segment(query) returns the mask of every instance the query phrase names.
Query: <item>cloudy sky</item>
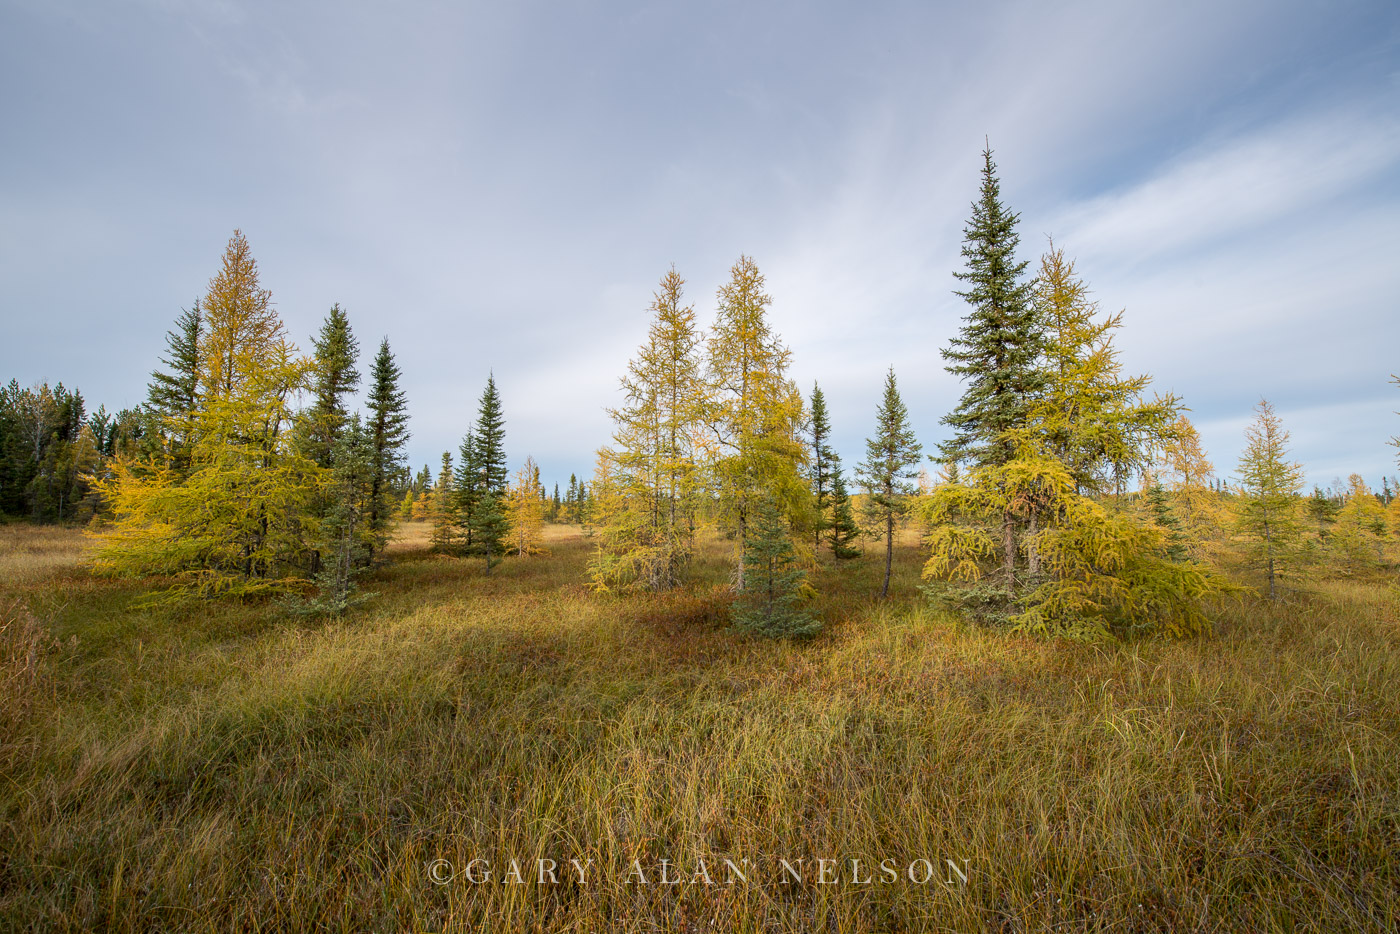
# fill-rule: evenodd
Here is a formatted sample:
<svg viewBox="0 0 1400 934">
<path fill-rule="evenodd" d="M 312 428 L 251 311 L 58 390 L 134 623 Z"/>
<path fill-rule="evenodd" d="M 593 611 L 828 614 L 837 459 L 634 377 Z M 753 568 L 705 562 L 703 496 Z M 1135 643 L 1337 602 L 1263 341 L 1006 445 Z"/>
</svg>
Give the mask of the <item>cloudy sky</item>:
<svg viewBox="0 0 1400 934">
<path fill-rule="evenodd" d="M 645 332 L 652 289 L 674 262 L 703 321 L 712 319 L 716 289 L 742 252 L 766 273 L 775 327 L 793 350 L 795 379 L 823 384 L 846 462 L 861 457 L 886 367 L 893 365 L 924 445 L 946 436 L 940 420 L 960 394 L 938 355 L 965 312 L 950 290 L 985 138 L 990 139 L 1029 260 L 1054 236 L 1107 310 L 1127 309 L 1119 340 L 1125 365 L 1184 397 L 1222 477 L 1233 472 L 1252 407 L 1262 395 L 1277 405 L 1311 481 L 1397 473 L 1389 436 L 1400 433 L 1400 352 L 1400 6 L 1392 2 L 898 3 L 255 3 L 232 0 L 0 0 L 0 379 L 63 381 L 111 410 L 139 402 L 171 321 L 205 290 L 233 228 L 244 230 L 285 321 L 304 347 L 332 302 L 342 304 L 367 351 L 387 334 L 403 369 L 413 417 L 412 462 L 433 464 L 466 430 L 489 369 L 502 389 L 512 461 L 534 454 L 548 482 L 591 472 L 592 451 L 607 439 L 618 378 Z"/>
</svg>

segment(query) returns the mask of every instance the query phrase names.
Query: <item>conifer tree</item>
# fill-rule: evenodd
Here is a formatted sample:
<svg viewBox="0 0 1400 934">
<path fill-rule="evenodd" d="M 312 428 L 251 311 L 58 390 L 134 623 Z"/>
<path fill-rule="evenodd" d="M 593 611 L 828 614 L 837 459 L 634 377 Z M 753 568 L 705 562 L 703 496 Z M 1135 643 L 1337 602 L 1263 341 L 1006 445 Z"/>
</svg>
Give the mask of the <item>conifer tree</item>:
<svg viewBox="0 0 1400 934">
<path fill-rule="evenodd" d="M 369 560 L 374 544 L 366 509 L 370 501 L 373 455 L 372 439 L 356 412 L 340 424 L 326 458 L 332 465 L 327 508 L 320 522 L 319 552 L 326 556 L 314 578 L 319 590 L 318 597 L 302 608 L 307 610 L 337 616 L 369 595 L 355 595 L 355 580 Z"/>
<path fill-rule="evenodd" d="M 894 370 L 892 366 L 888 371 L 882 401 L 877 411 L 876 433 L 867 441 L 866 459 L 857 467 L 858 475 L 868 496 L 866 507 L 867 514 L 880 525 L 886 544 L 886 565 L 881 597 L 887 597 L 891 575 L 894 531 L 897 522 L 908 509 L 908 498 L 918 490 L 912 481 L 919 475 L 915 469 L 922 457 L 922 448 L 909 425 L 907 409 L 898 392 Z"/>
<path fill-rule="evenodd" d="M 966 285 L 966 290 L 954 292 L 972 307 L 959 333 L 942 352 L 949 372 L 961 377 L 966 387 L 956 409 L 942 420 L 954 429 L 954 437 L 939 447 L 944 462 L 970 461 L 973 466 L 1001 466 L 1016 456 L 1015 432 L 1027 426 L 1032 402 L 1046 382 L 1041 362 L 1045 338 L 1029 285 L 1024 278 L 1028 262 L 1016 260 L 1018 214 L 1011 212 L 1003 203 L 990 147 L 985 150 L 979 199 L 972 204 L 972 216 L 964 230 L 963 256 L 966 270 L 953 274 Z"/>
<path fill-rule="evenodd" d="M 1163 534 L 1163 554 L 1169 560 L 1177 562 L 1187 560 L 1187 550 L 1184 536 L 1181 530 L 1181 523 L 1176 516 L 1172 507 L 1168 493 L 1158 476 L 1152 474 L 1144 492 L 1144 497 L 1149 523 Z"/>
<path fill-rule="evenodd" d="M 1223 519 L 1220 493 L 1211 487 L 1214 469 L 1203 448 L 1198 432 L 1186 416 L 1180 414 L 1171 426 L 1163 450 L 1165 473 L 1175 515 L 1179 519 L 1181 540 L 1188 559 L 1204 561 L 1223 536 Z"/>
<path fill-rule="evenodd" d="M 1240 497 L 1237 524 L 1248 541 L 1247 553 L 1252 564 L 1266 573 L 1270 600 L 1278 597 L 1277 579 L 1291 571 L 1300 540 L 1299 505 L 1298 495 L 1302 484 L 1302 466 L 1288 459 L 1287 444 L 1289 437 L 1269 402 L 1262 399 L 1256 407 L 1256 419 L 1246 430 L 1246 446 L 1239 463 Z"/>
<path fill-rule="evenodd" d="M 258 279 L 256 264 L 242 232 L 235 231 L 218 272 L 200 303 L 206 327 L 199 345 L 199 405 L 191 420 L 191 465 L 188 478 L 157 464 L 144 469 L 118 460 L 104 491 L 117 516 L 96 558 L 99 568 L 117 573 L 170 574 L 180 578 L 180 589 L 202 593 L 256 594 L 298 586 L 309 542 L 307 521 L 312 495 L 324 482 L 323 471 L 290 441 L 291 397 L 305 385 L 311 362 L 298 356 Z"/>
<path fill-rule="evenodd" d="M 1349 489 L 1343 504 L 1338 511 L 1329 544 L 1341 568 L 1348 573 L 1376 568 L 1384 561 L 1387 532 L 1386 510 L 1359 474 L 1351 474 L 1348 481 Z"/>
<path fill-rule="evenodd" d="M 511 535 L 511 544 L 519 557 L 540 553 L 541 532 L 544 519 L 543 503 L 540 497 L 539 469 L 532 457 L 528 457 L 515 477 L 514 482 L 508 489 L 506 499 L 506 513 Z"/>
<path fill-rule="evenodd" d="M 332 450 L 348 417 L 347 402 L 359 385 L 360 374 L 356 368 L 359 346 L 344 313 L 336 303 L 330 310 L 317 337 L 313 339 L 313 355 L 314 367 L 311 390 L 312 400 L 307 416 L 308 455 L 323 467 L 330 467 Z"/>
<path fill-rule="evenodd" d="M 402 468 L 404 461 L 404 447 L 409 437 L 406 396 L 399 386 L 401 372 L 395 361 L 386 336 L 382 341 L 373 363 L 368 404 L 373 454 L 368 523 L 375 545 L 371 553 L 382 550 L 387 540 L 392 513 L 389 503 L 392 480 Z"/>
<path fill-rule="evenodd" d="M 1123 376 L 1112 337 L 1123 321 L 1123 311 L 1100 318 L 1098 304 L 1089 300 L 1087 287 L 1075 274 L 1074 264 L 1051 242 L 1033 286 L 1034 309 L 1044 328 L 1044 388 L 1030 406 L 1034 432 L 1041 437 L 1049 452 L 1068 468 L 1080 494 L 1124 493 L 1127 479 L 1150 466 L 1152 454 L 1169 442 L 1181 401 L 1170 395 L 1147 401 L 1142 397 L 1152 379 L 1148 376 Z"/>
<path fill-rule="evenodd" d="M 160 359 L 166 370 L 153 371 L 148 389 L 146 409 L 156 421 L 156 431 L 152 432 L 151 440 L 163 444 L 169 467 L 182 476 L 190 466 L 192 420 L 197 404 L 199 387 L 198 382 L 201 359 L 200 343 L 205 325 L 197 299 L 188 310 L 183 310 L 176 321 L 176 328 L 166 333 L 167 355 Z"/>
<path fill-rule="evenodd" d="M 836 559 L 848 559 L 856 557 L 862 552 L 854 545 L 860 534 L 860 528 L 854 517 L 852 507 L 843 473 L 838 466 L 832 477 L 832 503 L 831 508 L 832 524 L 827 533 L 827 541 Z"/>
<path fill-rule="evenodd" d="M 554 483 L 553 494 L 549 512 L 549 521 L 556 524 L 560 518 L 562 504 L 561 503 L 560 491 L 558 482 Z"/>
<path fill-rule="evenodd" d="M 744 556 L 746 586 L 732 609 L 735 627 L 771 637 L 808 637 L 819 631 L 822 626 L 802 604 L 807 587 L 806 572 L 798 561 L 787 522 L 778 505 L 770 496 L 761 495 L 750 501 L 752 522 L 751 533 L 745 541 Z"/>
<path fill-rule="evenodd" d="M 810 434 L 811 465 L 809 474 L 814 501 L 815 517 L 813 524 L 814 553 L 820 550 L 822 539 L 833 527 L 832 504 L 834 474 L 840 471 L 840 458 L 830 446 L 831 429 L 824 397 L 818 384 L 814 383 L 810 404 L 808 427 Z"/>
<path fill-rule="evenodd" d="M 661 591 L 675 586 L 690 554 L 690 522 L 698 492 L 698 468 L 695 450 L 707 409 L 707 390 L 698 353 L 700 341 L 693 308 L 682 304 L 683 281 L 674 268 L 664 275 L 649 310 L 653 316 L 646 340 L 621 381 L 625 404 L 608 412 L 615 424 L 611 448 L 599 455 L 608 457 L 609 503 L 595 518 L 604 530 L 608 522 L 618 524 L 620 535 L 602 534 L 590 572 L 596 588 L 620 587 Z"/>
<path fill-rule="evenodd" d="M 469 484 L 459 490 L 459 502 L 471 501 L 471 512 L 465 519 L 471 549 L 485 557 L 487 574 L 503 550 L 503 541 L 510 530 L 504 502 L 507 475 L 506 456 L 504 450 L 504 421 L 498 392 L 492 374 L 481 397 L 476 425 L 464 444 L 463 466 L 470 473 L 464 478 Z"/>
<path fill-rule="evenodd" d="M 771 498 L 787 518 L 809 520 L 809 491 L 799 472 L 807 454 L 800 433 L 804 407 L 801 394 L 786 374 L 791 354 L 770 327 L 765 312 L 772 298 L 763 291 L 765 279 L 751 258 L 742 255 L 731 269 L 731 279 L 718 290 L 719 310 L 708 344 L 708 369 L 713 395 L 710 420 L 717 457 L 714 468 L 721 520 L 738 538 L 737 590 L 744 589 L 744 547 L 748 532 L 750 507 L 755 498 Z"/>
<path fill-rule="evenodd" d="M 437 481 L 430 493 L 429 517 L 432 522 L 431 544 L 435 551 L 451 553 L 457 545 L 456 522 L 456 508 L 457 504 L 451 452 L 443 451 L 441 465 Z"/>
</svg>

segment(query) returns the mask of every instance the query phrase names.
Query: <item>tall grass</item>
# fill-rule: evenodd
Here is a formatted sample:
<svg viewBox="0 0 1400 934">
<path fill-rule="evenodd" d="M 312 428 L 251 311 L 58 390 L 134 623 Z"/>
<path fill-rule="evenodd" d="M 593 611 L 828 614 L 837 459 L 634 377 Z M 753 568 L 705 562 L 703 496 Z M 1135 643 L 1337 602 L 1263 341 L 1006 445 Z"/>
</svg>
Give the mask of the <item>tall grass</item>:
<svg viewBox="0 0 1400 934">
<path fill-rule="evenodd" d="M 1354 583 L 1327 587 L 1279 608 L 1245 603 L 1224 608 L 1214 639 L 1107 646 L 1028 642 L 960 624 L 926 610 L 917 597 L 918 553 L 903 547 L 894 599 L 879 603 L 876 557 L 824 570 L 817 581 L 829 630 L 806 646 L 739 637 L 725 629 L 724 543 L 707 543 L 695 592 L 644 598 L 595 598 L 580 585 L 589 543 L 575 532 L 554 530 L 546 558 L 510 559 L 485 578 L 479 562 L 432 556 L 412 529 L 367 587 L 379 596 L 340 622 L 289 621 L 258 605 L 134 610 L 140 586 L 88 578 L 74 563 L 4 583 L 2 596 L 34 613 L 33 685 L 0 800 L 0 914 L 14 929 L 458 931 L 1393 930 L 1400 925 L 1400 643 L 1395 590 Z M 463 877 L 471 859 L 491 861 L 493 881 L 474 885 Z M 910 882 L 906 868 L 921 858 L 935 866 L 928 883 Z M 783 882 L 780 859 L 803 860 L 802 883 Z M 539 859 L 555 861 L 558 883 L 536 884 Z M 831 859 L 836 883 L 819 884 L 817 859 Z M 884 858 L 901 873 L 893 884 L 871 871 Z M 724 859 L 747 871 L 748 880 L 728 884 Z M 513 858 L 530 884 L 503 883 Z M 567 861 L 593 862 L 582 885 Z M 660 860 L 684 883 L 660 885 Z M 696 877 L 703 859 L 714 884 Z"/>
</svg>

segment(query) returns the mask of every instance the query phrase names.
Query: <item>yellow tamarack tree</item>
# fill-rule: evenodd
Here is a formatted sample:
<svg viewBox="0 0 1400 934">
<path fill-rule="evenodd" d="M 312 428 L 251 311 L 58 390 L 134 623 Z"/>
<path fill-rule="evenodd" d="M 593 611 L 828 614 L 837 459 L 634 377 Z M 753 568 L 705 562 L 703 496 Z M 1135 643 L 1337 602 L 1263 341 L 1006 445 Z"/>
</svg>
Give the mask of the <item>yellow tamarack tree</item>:
<svg viewBox="0 0 1400 934">
<path fill-rule="evenodd" d="M 928 537 L 932 553 L 922 572 L 925 580 L 975 583 L 1000 566 L 1002 524 L 1007 515 L 1018 521 L 1035 514 L 1040 521 L 1036 532 L 1022 540 L 1023 550 L 1039 564 L 1035 587 L 1000 613 L 1015 631 L 1084 639 L 1151 631 L 1182 637 L 1209 631 L 1208 601 L 1229 591 L 1228 585 L 1202 566 L 1167 560 L 1163 531 L 1137 522 L 1129 513 L 1109 509 L 1103 502 L 1079 494 L 1073 474 L 1057 459 L 1024 442 L 1017 457 L 1004 464 L 975 467 L 966 478 L 938 485 L 921 506 L 932 529 Z"/>
<path fill-rule="evenodd" d="M 1387 515 L 1385 509 L 1359 474 L 1349 476 L 1349 489 L 1332 529 L 1329 544 L 1339 568 L 1348 573 L 1376 568 L 1384 561 L 1388 544 Z"/>
<path fill-rule="evenodd" d="M 594 588 L 661 591 L 676 585 L 691 555 L 702 476 L 696 454 L 709 402 L 699 354 L 701 341 L 693 307 L 683 304 L 683 280 L 673 267 L 663 277 L 649 309 L 653 316 L 648 335 L 621 381 L 625 399 L 623 406 L 608 411 L 615 425 L 611 446 L 598 454 L 602 487 L 595 480 L 593 524 L 597 530 L 598 549 L 589 565 Z"/>
<path fill-rule="evenodd" d="M 544 519 L 544 505 L 542 500 L 539 469 L 532 457 L 527 457 L 526 461 L 517 472 L 506 496 L 506 512 L 510 530 L 510 545 L 519 557 L 542 553 L 541 536 Z"/>
<path fill-rule="evenodd" d="M 1216 556 L 1223 543 L 1226 520 L 1221 498 L 1210 486 L 1215 468 L 1205 453 L 1196 428 L 1185 415 L 1179 415 L 1172 425 L 1161 453 L 1162 475 L 1171 494 L 1171 505 L 1180 524 L 1180 532 L 1187 555 L 1191 560 L 1206 561 Z"/>
<path fill-rule="evenodd" d="M 710 441 L 719 520 L 738 539 L 735 557 L 737 589 L 744 589 L 744 551 L 754 502 L 765 497 L 785 516 L 794 531 L 803 532 L 813 524 L 811 493 L 801 473 L 806 461 L 806 447 L 801 434 L 805 405 L 799 389 L 787 375 L 791 355 L 769 324 L 766 313 L 772 299 L 764 290 L 765 279 L 750 256 L 741 256 L 732 268 L 730 280 L 718 289 L 719 310 L 708 344 L 708 371 L 713 399 L 709 408 Z"/>
<path fill-rule="evenodd" d="M 1246 446 L 1239 463 L 1240 495 L 1235 524 L 1244 537 L 1246 559 L 1266 575 L 1268 596 L 1275 600 L 1278 595 L 1278 582 L 1294 570 L 1302 541 L 1301 504 L 1298 496 L 1304 478 L 1301 465 L 1288 459 L 1288 434 L 1270 403 L 1262 398 L 1256 407 L 1256 419 L 1246 430 Z"/>
<path fill-rule="evenodd" d="M 327 481 L 326 471 L 299 451 L 291 431 L 293 395 L 304 385 L 312 363 L 297 353 L 272 305 L 270 293 L 260 287 L 256 265 L 242 232 L 236 231 L 225 252 L 221 268 L 200 303 L 206 326 L 199 343 L 199 404 L 189 416 L 190 465 L 186 479 L 160 465 L 119 460 L 104 490 L 116 519 L 102 534 L 95 562 L 99 569 L 118 574 L 168 574 L 176 579 L 170 593 L 253 595 L 303 585 L 307 553 L 318 532 L 309 506 Z"/>
</svg>

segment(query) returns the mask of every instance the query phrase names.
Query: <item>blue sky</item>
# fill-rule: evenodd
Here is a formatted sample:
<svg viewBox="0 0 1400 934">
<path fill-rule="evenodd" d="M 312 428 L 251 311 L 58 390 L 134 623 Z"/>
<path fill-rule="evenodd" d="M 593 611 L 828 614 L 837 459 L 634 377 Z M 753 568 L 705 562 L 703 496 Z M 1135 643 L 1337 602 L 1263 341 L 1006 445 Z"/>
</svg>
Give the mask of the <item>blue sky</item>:
<svg viewBox="0 0 1400 934">
<path fill-rule="evenodd" d="M 822 382 L 846 463 L 860 459 L 887 367 L 893 365 L 922 442 L 931 449 L 960 391 L 938 356 L 965 312 L 951 290 L 985 136 L 996 152 L 1006 199 L 1020 213 L 1023 254 L 1034 262 L 1053 234 L 1107 310 L 1127 309 L 1118 341 L 1126 367 L 1183 396 L 1221 476 L 1233 473 L 1253 404 L 1264 395 L 1276 404 L 1311 482 L 1399 473 L 1388 437 L 1400 433 L 1396 324 L 1400 319 L 1400 6 L 1393 3 L 649 3 L 241 3 L 230 0 L 0 1 L 0 378 L 73 384 L 110 409 L 138 403 L 174 316 L 203 292 L 234 227 L 244 230 L 285 322 L 304 347 L 333 301 L 345 307 L 367 353 L 387 334 L 405 373 L 416 466 L 458 445 L 490 368 L 503 392 L 511 460 L 534 454 L 548 482 L 590 473 L 624 366 L 645 334 L 652 288 L 674 262 L 703 322 L 713 317 L 715 291 L 742 252 L 766 272 L 775 327 L 793 350 L 795 379 Z"/>
</svg>

